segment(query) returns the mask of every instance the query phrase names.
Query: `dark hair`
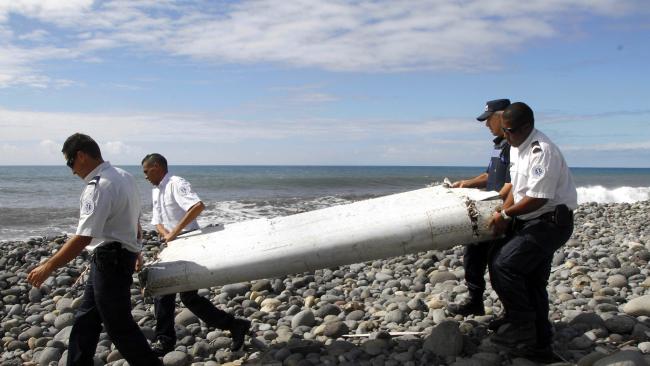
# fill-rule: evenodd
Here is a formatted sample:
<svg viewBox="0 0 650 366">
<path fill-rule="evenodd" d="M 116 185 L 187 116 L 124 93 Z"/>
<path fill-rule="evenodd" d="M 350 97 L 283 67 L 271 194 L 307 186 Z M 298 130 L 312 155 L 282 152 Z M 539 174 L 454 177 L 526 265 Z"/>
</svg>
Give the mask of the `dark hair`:
<svg viewBox="0 0 650 366">
<path fill-rule="evenodd" d="M 167 171 L 167 161 L 165 157 L 158 153 L 153 153 L 146 155 L 142 160 L 141 165 L 144 165 L 145 162 L 155 163 L 161 166 L 166 173 Z"/>
<path fill-rule="evenodd" d="M 70 158 L 74 155 L 79 151 L 82 151 L 91 157 L 95 159 L 102 159 L 101 153 L 100 149 L 98 145 L 90 136 L 83 134 L 79 133 L 75 133 L 67 138 L 62 147 L 62 152 L 66 158 Z"/>
<path fill-rule="evenodd" d="M 509 105 L 505 110 L 502 116 L 502 119 L 510 121 L 513 127 L 521 126 L 526 124 L 530 124 L 534 127 L 534 114 L 532 110 L 529 106 L 522 102 L 516 102 Z"/>
</svg>

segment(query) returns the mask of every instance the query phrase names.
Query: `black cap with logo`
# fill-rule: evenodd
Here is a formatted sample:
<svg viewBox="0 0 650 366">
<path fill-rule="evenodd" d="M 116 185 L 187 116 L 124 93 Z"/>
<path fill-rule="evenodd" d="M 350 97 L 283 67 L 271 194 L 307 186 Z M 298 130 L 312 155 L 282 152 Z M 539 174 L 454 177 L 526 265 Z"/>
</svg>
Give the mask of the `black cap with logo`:
<svg viewBox="0 0 650 366">
<path fill-rule="evenodd" d="M 494 112 L 504 110 L 511 104 L 509 99 L 497 99 L 486 102 L 485 111 L 481 115 L 477 117 L 477 120 L 482 122 L 489 118 Z"/>
</svg>

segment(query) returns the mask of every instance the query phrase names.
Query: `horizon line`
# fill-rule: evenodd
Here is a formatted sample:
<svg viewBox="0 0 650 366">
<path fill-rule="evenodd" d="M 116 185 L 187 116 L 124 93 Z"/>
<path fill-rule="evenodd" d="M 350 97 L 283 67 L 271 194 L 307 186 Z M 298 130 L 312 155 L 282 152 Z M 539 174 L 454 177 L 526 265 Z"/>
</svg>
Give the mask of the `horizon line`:
<svg viewBox="0 0 650 366">
<path fill-rule="evenodd" d="M 484 165 L 416 165 L 397 164 L 393 165 L 375 164 L 195 164 L 192 163 L 188 164 L 168 164 L 169 167 L 188 167 L 192 166 L 199 167 L 379 167 L 414 167 L 451 168 L 485 168 Z M 583 169 L 650 169 L 650 166 L 629 166 L 625 167 L 603 166 L 571 166 L 570 169 L 576 168 Z M 0 164 L 0 167 L 54 167 L 58 166 L 65 167 L 65 165 L 53 164 L 18 164 L 14 165 Z M 110 164 L 120 166 L 138 167 L 142 165 L 139 164 Z"/>
</svg>

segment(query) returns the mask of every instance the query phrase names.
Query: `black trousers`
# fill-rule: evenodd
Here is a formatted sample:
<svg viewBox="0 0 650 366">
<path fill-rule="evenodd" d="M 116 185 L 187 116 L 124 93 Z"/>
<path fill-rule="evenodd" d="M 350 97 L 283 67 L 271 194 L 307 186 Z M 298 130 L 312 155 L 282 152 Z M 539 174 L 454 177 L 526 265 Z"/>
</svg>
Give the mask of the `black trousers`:
<svg viewBox="0 0 650 366">
<path fill-rule="evenodd" d="M 534 322 L 536 327 L 538 345 L 545 346 L 552 342 L 552 326 L 548 318 L 549 306 L 548 294 L 546 289 L 550 272 L 553 254 L 559 248 L 569 239 L 573 231 L 573 222 L 572 217 L 570 221 L 561 225 L 541 219 L 535 219 L 528 221 L 517 221 L 512 236 L 502 245 L 496 247 L 492 259 L 492 273 L 496 279 L 492 281 L 493 287 L 497 293 L 504 307 L 508 320 L 518 322 Z"/>
<path fill-rule="evenodd" d="M 232 315 L 215 307 L 207 298 L 198 295 L 198 290 L 193 290 L 180 293 L 180 298 L 184 305 L 193 313 L 202 320 L 210 327 L 229 330 L 234 319 Z M 154 298 L 155 313 L 156 321 L 156 339 L 165 344 L 173 346 L 176 341 L 176 335 L 174 327 L 175 307 L 175 300 L 176 294 L 170 294 Z"/>
<path fill-rule="evenodd" d="M 82 303 L 76 312 L 69 340 L 67 366 L 75 365 L 84 366 L 93 365 L 93 359 L 103 324 L 109 336 L 121 354 L 131 365 L 137 366 L 162 365 L 160 361 L 153 353 L 145 337 L 131 315 L 131 299 L 130 288 L 137 254 L 121 248 L 120 243 L 109 243 L 96 248 L 91 260 L 89 277 L 85 286 Z"/>
<path fill-rule="evenodd" d="M 490 263 L 489 259 L 493 253 L 493 248 L 503 242 L 502 238 L 494 240 L 472 244 L 466 246 L 463 258 L 463 265 L 465 272 L 465 279 L 472 301 L 476 301 L 481 300 L 486 287 L 486 283 L 484 277 L 486 269 Z M 492 271 L 489 267 L 490 277 L 492 280 Z"/>
</svg>

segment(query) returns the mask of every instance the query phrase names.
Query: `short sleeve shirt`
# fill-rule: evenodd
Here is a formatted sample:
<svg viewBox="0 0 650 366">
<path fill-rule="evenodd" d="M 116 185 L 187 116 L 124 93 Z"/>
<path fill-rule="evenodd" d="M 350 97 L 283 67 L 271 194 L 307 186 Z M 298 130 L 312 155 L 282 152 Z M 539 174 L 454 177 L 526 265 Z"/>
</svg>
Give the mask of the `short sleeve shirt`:
<svg viewBox="0 0 650 366">
<path fill-rule="evenodd" d="M 190 208 L 201 201 L 197 194 L 193 191 L 189 182 L 182 177 L 166 174 L 157 187 L 156 185 L 152 190 L 152 202 L 153 206 L 152 213 L 152 225 L 162 224 L 168 230 L 173 230 L 182 219 Z M 199 229 L 198 223 L 194 220 L 184 228 L 188 231 Z"/>
<path fill-rule="evenodd" d="M 548 199 L 544 206 L 533 212 L 517 217 L 523 220 L 531 219 L 554 210 L 556 205 L 564 204 L 574 210 L 577 206 L 577 194 L 572 175 L 560 150 L 549 138 L 537 129 L 533 129 L 527 139 L 519 147 L 511 147 L 510 157 L 511 161 L 510 174 L 512 179 L 514 202 L 517 203 L 525 197 L 540 198 Z"/>
<path fill-rule="evenodd" d="M 102 244 L 110 242 L 120 242 L 125 249 L 134 252 L 139 252 L 141 247 L 137 239 L 137 227 L 140 214 L 140 196 L 133 176 L 124 170 L 114 167 L 108 162 L 103 162 L 84 178 L 87 184 L 80 197 L 80 218 L 76 234 L 93 238 L 87 248 L 91 250 Z"/>
</svg>

